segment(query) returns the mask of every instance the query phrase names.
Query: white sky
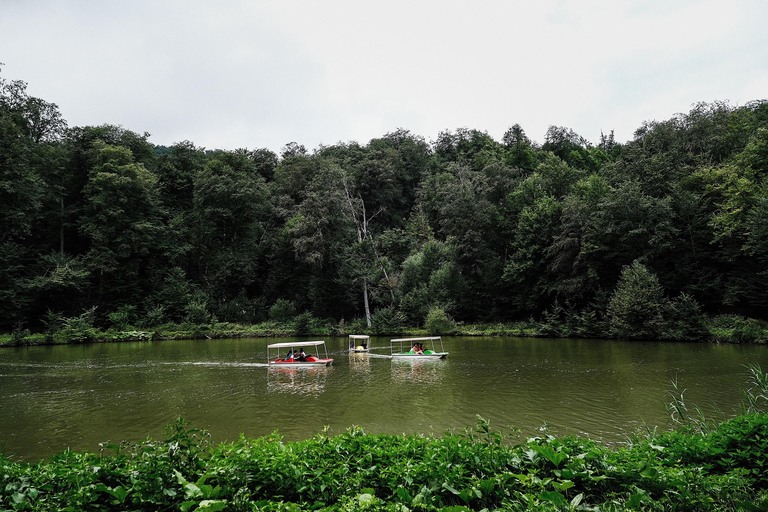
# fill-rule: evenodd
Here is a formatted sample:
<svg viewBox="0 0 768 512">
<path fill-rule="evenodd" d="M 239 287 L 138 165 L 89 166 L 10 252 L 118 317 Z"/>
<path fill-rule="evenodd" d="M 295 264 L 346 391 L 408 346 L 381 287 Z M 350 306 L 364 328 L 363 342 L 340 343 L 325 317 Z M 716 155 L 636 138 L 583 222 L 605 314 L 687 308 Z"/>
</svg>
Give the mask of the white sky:
<svg viewBox="0 0 768 512">
<path fill-rule="evenodd" d="M 519 123 L 530 138 L 542 142 L 549 125 L 567 126 L 594 143 L 614 129 L 617 141 L 628 141 L 643 121 L 667 119 L 701 101 L 727 100 L 736 105 L 768 97 L 768 2 L 764 0 L 486 0 L 216 0 L 0 0 L 0 59 L 3 79 L 27 81 L 29 94 L 57 104 L 70 126 L 113 124 L 138 132 L 149 131 L 151 143 L 169 145 L 187 139 L 206 149 L 268 148 L 278 153 L 286 143 L 294 141 L 310 149 L 343 141 L 366 142 L 402 127 L 433 141 L 441 131 L 465 127 L 487 132 L 498 141 L 512 124 Z"/>
</svg>

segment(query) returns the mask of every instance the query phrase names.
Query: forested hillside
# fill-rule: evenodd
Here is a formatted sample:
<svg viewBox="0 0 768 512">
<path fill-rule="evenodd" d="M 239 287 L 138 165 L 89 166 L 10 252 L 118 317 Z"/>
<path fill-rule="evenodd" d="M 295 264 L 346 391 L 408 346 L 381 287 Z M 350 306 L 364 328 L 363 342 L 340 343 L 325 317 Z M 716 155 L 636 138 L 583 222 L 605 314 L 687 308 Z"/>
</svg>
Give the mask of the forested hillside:
<svg viewBox="0 0 768 512">
<path fill-rule="evenodd" d="M 433 142 L 402 128 L 365 143 L 340 143 L 311 150 L 289 142 L 278 155 L 267 149 L 207 150 L 185 140 L 167 148 L 153 145 L 149 136 L 111 125 L 69 127 L 55 104 L 27 95 L 25 82 L 0 79 L 0 330 L 7 332 L 20 325 L 39 330 L 48 322 L 93 310 L 98 323 L 106 325 L 115 314 L 132 316 L 147 325 L 180 321 L 255 323 L 267 318 L 271 309 L 336 321 L 367 318 L 390 325 L 423 325 L 430 308 L 439 307 L 460 322 L 496 322 L 553 316 L 579 325 L 584 335 L 612 332 L 657 337 L 677 325 L 683 331 L 695 329 L 699 316 L 737 315 L 766 320 L 768 313 L 768 100 L 737 107 L 726 103 L 702 103 L 667 120 L 642 123 L 628 143 L 618 143 L 610 133 L 594 145 L 567 127 L 550 126 L 541 144 L 534 141 L 515 122 L 498 142 L 481 130 L 462 128 L 440 133 Z"/>
</svg>

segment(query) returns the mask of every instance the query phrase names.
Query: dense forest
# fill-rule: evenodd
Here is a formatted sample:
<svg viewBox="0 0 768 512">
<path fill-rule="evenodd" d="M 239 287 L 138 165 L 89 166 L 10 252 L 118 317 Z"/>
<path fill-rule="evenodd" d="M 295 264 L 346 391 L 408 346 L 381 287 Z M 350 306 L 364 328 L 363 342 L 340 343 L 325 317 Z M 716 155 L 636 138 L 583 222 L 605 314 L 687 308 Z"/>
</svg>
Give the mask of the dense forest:
<svg viewBox="0 0 768 512">
<path fill-rule="evenodd" d="M 701 103 L 667 120 L 644 122 L 625 144 L 604 133 L 596 145 L 566 127 L 551 126 L 540 144 L 514 123 L 498 142 L 482 130 L 463 128 L 441 132 L 433 142 L 402 128 L 365 143 L 350 142 L 308 149 L 291 141 L 279 155 L 268 149 L 208 150 L 186 140 L 169 147 L 152 145 L 150 137 L 113 125 L 69 127 L 55 104 L 28 95 L 25 81 L 0 79 L 0 330 L 7 332 L 22 325 L 35 331 L 58 319 L 91 313 L 101 325 L 126 316 L 146 326 L 182 321 L 257 323 L 276 313 L 390 325 L 423 325 L 430 310 L 438 307 L 457 322 L 501 322 L 548 317 L 575 324 L 579 333 L 684 338 L 697 330 L 700 318 L 737 317 L 768 320 L 768 100 L 736 107 L 726 102 Z"/>
</svg>

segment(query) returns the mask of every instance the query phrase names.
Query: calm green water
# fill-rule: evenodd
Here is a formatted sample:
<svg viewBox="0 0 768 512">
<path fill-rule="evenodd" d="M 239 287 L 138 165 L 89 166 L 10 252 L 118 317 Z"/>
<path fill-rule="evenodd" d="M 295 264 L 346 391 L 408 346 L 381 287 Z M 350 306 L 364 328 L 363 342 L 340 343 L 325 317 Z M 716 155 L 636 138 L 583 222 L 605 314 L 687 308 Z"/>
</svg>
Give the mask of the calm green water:
<svg viewBox="0 0 768 512">
<path fill-rule="evenodd" d="M 363 354 L 347 354 L 347 338 L 327 338 L 328 349 L 335 359 L 332 367 L 310 370 L 278 370 L 266 368 L 266 344 L 291 339 L 194 340 L 0 349 L 0 448 L 5 454 L 28 461 L 47 457 L 67 447 L 80 451 L 98 451 L 99 442 L 164 437 L 164 427 L 180 416 L 210 431 L 215 441 L 236 440 L 240 433 L 254 438 L 278 430 L 287 441 L 308 438 L 328 426 L 333 435 L 355 424 L 372 433 L 418 433 L 440 435 L 446 431 L 474 425 L 478 414 L 491 421 L 493 427 L 513 426 L 532 436 L 545 424 L 553 435 L 577 434 L 616 443 L 645 424 L 667 428 L 665 407 L 672 379 L 687 390 L 685 400 L 709 410 L 713 404 L 729 414 L 734 412 L 749 378 L 744 365 L 754 362 L 768 370 L 768 347 L 580 340 L 448 337 L 443 340 L 450 357 L 438 361 L 406 362 Z M 388 338 L 373 339 L 374 354 L 389 354 Z"/>
</svg>

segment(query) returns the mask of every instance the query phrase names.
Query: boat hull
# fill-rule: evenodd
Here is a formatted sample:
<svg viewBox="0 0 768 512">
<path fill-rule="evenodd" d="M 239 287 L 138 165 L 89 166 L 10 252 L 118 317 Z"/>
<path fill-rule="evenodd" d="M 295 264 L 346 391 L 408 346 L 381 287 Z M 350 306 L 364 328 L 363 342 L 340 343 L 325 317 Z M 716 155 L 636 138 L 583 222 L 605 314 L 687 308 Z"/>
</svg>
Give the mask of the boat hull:
<svg viewBox="0 0 768 512">
<path fill-rule="evenodd" d="M 403 353 L 395 353 L 391 355 L 392 358 L 407 359 L 442 359 L 448 356 L 448 352 L 444 352 L 440 353 L 425 354 Z"/>
<path fill-rule="evenodd" d="M 322 367 L 329 366 L 333 363 L 333 359 L 318 359 L 314 361 L 300 361 L 292 360 L 288 361 L 280 360 L 274 360 L 268 362 L 271 367 L 282 368 L 294 368 L 317 367 Z"/>
</svg>

